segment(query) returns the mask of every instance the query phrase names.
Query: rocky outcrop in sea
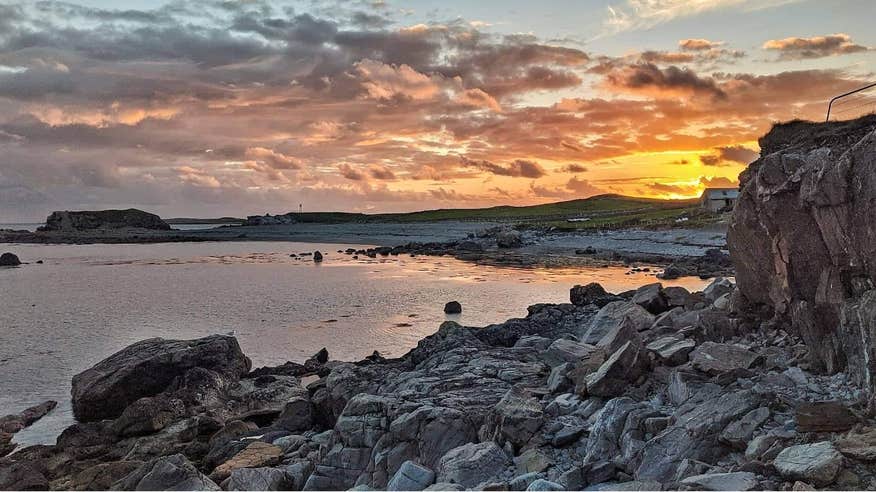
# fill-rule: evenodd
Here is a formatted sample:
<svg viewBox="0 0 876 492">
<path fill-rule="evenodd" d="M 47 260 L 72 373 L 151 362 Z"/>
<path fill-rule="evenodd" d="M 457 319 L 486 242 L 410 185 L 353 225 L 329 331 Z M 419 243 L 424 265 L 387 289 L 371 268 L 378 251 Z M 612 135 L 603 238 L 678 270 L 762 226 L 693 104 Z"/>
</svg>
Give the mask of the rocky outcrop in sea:
<svg viewBox="0 0 876 492">
<path fill-rule="evenodd" d="M 170 226 L 157 215 L 135 209 L 127 209 L 125 210 L 74 211 L 59 211 L 53 212 L 47 217 L 46 224 L 39 229 L 39 231 L 50 232 L 69 232 L 118 229 L 131 228 L 153 230 L 171 230 Z"/>
</svg>

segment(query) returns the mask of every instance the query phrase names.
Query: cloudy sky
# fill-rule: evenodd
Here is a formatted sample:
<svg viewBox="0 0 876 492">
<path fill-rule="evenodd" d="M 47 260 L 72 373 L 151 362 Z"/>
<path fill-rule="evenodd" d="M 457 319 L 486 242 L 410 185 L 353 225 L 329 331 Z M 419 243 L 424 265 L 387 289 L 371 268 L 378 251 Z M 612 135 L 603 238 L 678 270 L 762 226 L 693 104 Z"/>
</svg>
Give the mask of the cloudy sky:
<svg viewBox="0 0 876 492">
<path fill-rule="evenodd" d="M 0 222 L 38 220 L 54 209 L 139 207 L 166 216 L 207 216 L 282 213 L 304 205 L 305 210 L 403 211 L 429 208 L 539 203 L 609 193 L 663 197 L 696 196 L 704 186 L 732 185 L 741 169 L 758 154 L 757 138 L 775 122 L 795 118 L 822 119 L 829 97 L 873 81 L 876 59 L 872 0 L 651 0 L 439 1 L 108 0 L 0 2 Z M 843 118 L 876 106 L 874 100 L 856 99 L 837 108 Z"/>
</svg>

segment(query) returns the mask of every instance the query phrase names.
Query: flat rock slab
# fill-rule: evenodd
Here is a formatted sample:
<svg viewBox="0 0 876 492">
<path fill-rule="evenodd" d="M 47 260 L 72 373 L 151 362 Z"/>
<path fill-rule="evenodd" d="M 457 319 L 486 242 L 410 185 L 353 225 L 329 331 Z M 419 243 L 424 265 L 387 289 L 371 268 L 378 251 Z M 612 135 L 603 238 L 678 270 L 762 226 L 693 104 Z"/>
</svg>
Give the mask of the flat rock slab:
<svg viewBox="0 0 876 492">
<path fill-rule="evenodd" d="M 275 465 L 279 463 L 283 456 L 282 449 L 277 446 L 259 441 L 255 441 L 242 450 L 229 460 L 221 464 L 212 472 L 211 477 L 215 480 L 223 480 L 231 475 L 234 470 L 245 468 L 257 468 Z"/>
<path fill-rule="evenodd" d="M 782 450 L 774 460 L 773 464 L 778 472 L 785 478 L 791 480 L 802 480 L 821 487 L 830 484 L 835 478 L 842 464 L 843 457 L 828 440 L 817 443 L 791 446 Z"/>
<path fill-rule="evenodd" d="M 758 488 L 758 482 L 754 473 L 748 472 L 734 472 L 730 473 L 711 473 L 692 476 L 684 479 L 681 483 L 687 486 L 692 486 L 699 490 L 716 491 L 746 491 Z"/>
<path fill-rule="evenodd" d="M 749 369 L 759 355 L 742 346 L 737 345 L 712 342 L 705 342 L 698 347 L 691 353 L 690 357 L 693 367 L 701 371 L 714 376 L 739 369 Z"/>
<path fill-rule="evenodd" d="M 798 432 L 844 432 L 849 430 L 856 424 L 858 420 L 852 412 L 844 405 L 840 402 L 834 401 L 825 401 L 821 402 L 808 402 L 799 404 L 796 409 L 795 416 Z"/>
</svg>

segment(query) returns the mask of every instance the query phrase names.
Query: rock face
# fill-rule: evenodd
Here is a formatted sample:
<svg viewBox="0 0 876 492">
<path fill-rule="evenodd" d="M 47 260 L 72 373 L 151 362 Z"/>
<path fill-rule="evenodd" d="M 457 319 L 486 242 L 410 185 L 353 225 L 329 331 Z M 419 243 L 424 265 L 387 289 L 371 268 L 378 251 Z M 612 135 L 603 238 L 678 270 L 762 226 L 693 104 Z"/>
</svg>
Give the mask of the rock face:
<svg viewBox="0 0 876 492">
<path fill-rule="evenodd" d="M 235 337 L 214 335 L 196 340 L 172 340 L 153 338 L 136 343 L 116 353 L 87 370 L 74 376 L 72 386 L 72 404 L 75 417 L 81 422 L 113 418 L 122 414 L 126 407 L 142 397 L 153 396 L 163 391 L 179 376 L 189 370 L 197 368 L 207 369 L 217 375 L 237 380 L 250 369 L 250 361 L 241 351 Z"/>
<path fill-rule="evenodd" d="M 112 486 L 113 489 L 130 491 L 141 490 L 182 490 L 215 491 L 222 489 L 211 480 L 200 473 L 188 459 L 180 453 L 170 456 L 158 458 L 142 466 Z"/>
<path fill-rule="evenodd" d="M 125 210 L 77 211 L 56 211 L 49 215 L 44 226 L 39 229 L 45 231 L 62 231 L 66 232 L 79 231 L 132 228 L 159 230 L 171 230 L 170 226 L 157 215 L 134 209 Z"/>
<path fill-rule="evenodd" d="M 740 177 L 741 191 L 728 232 L 728 243 L 743 303 L 751 308 L 762 307 L 789 321 L 807 344 L 812 361 L 817 367 L 832 372 L 849 369 L 856 382 L 873 389 L 876 379 L 869 363 L 876 355 L 876 263 L 872 259 L 876 250 L 876 209 L 872 205 L 876 197 L 876 116 L 871 115 L 852 121 L 819 124 L 800 122 L 778 125 L 760 140 L 761 158 L 752 163 Z"/>
<path fill-rule="evenodd" d="M 0 266 L 17 266 L 21 265 L 21 262 L 17 255 L 7 252 L 0 255 Z"/>
</svg>

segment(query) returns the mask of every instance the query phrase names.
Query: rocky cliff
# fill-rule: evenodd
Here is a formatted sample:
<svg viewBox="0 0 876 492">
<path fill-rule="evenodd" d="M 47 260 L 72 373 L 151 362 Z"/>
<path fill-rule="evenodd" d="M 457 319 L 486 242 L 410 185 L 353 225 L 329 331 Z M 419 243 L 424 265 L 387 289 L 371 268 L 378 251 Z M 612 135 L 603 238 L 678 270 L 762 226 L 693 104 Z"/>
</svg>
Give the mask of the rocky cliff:
<svg viewBox="0 0 876 492">
<path fill-rule="evenodd" d="M 813 367 L 831 372 L 848 369 L 855 381 L 873 390 L 876 365 L 876 294 L 873 289 L 876 274 L 876 116 L 872 115 L 853 121 L 828 123 L 793 122 L 776 126 L 760 140 L 762 154 L 740 177 L 741 192 L 728 233 L 728 245 L 736 268 L 740 300 L 750 308 L 759 307 L 775 314 L 777 321 L 789 321 L 808 346 Z"/>
<path fill-rule="evenodd" d="M 56 211 L 49 215 L 44 226 L 39 230 L 46 231 L 62 231 L 66 232 L 113 229 L 133 228 L 159 230 L 171 230 L 170 226 L 157 215 L 134 209 L 125 210 L 77 211 Z"/>
</svg>

